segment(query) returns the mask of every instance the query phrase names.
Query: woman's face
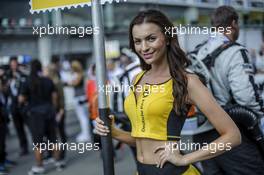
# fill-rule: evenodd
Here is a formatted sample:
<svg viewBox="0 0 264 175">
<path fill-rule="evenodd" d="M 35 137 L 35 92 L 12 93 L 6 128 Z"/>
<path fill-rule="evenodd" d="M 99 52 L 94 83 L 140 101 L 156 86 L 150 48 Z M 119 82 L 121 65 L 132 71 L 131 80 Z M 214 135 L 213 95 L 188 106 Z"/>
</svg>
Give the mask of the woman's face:
<svg viewBox="0 0 264 175">
<path fill-rule="evenodd" d="M 161 31 L 160 27 L 153 23 L 144 23 L 139 25 L 134 25 L 133 30 L 132 28 L 132 33 L 134 44 L 135 50 L 140 57 L 148 64 L 154 64 L 159 62 L 166 58 L 166 41 L 165 36 Z"/>
</svg>

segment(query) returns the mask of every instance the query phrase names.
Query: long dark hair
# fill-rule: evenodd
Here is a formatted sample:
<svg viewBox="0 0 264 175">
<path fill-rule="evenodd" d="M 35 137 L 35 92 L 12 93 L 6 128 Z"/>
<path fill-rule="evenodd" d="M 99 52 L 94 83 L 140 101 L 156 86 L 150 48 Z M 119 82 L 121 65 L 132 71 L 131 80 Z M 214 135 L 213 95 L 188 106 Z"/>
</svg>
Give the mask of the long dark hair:
<svg viewBox="0 0 264 175">
<path fill-rule="evenodd" d="M 32 94 L 36 94 L 36 95 L 41 93 L 40 77 L 39 75 L 42 70 L 42 66 L 39 60 L 35 59 L 36 60 L 32 60 L 30 66 L 30 73 L 29 78 L 31 85 L 31 91 L 34 93 Z"/>
<path fill-rule="evenodd" d="M 171 32 L 167 32 L 166 29 L 172 29 L 173 25 L 170 21 L 164 14 L 159 11 L 155 10 L 148 10 L 144 11 L 141 11 L 132 21 L 130 25 L 129 32 L 129 40 L 130 48 L 137 54 L 140 59 L 141 67 L 144 70 L 151 70 L 151 65 L 146 64 L 144 60 L 136 52 L 134 45 L 133 35 L 132 32 L 134 25 L 139 25 L 145 23 L 153 23 L 160 27 L 162 33 L 164 33 L 166 40 L 169 44 L 167 46 L 167 56 L 169 67 L 170 73 L 173 79 L 173 90 L 174 104 L 175 110 L 177 114 L 182 114 L 187 112 L 187 104 L 186 102 L 188 93 L 187 88 L 187 83 L 188 83 L 185 69 L 190 63 L 185 54 L 183 50 L 180 48 L 178 40 L 177 35 L 171 35 Z"/>
</svg>

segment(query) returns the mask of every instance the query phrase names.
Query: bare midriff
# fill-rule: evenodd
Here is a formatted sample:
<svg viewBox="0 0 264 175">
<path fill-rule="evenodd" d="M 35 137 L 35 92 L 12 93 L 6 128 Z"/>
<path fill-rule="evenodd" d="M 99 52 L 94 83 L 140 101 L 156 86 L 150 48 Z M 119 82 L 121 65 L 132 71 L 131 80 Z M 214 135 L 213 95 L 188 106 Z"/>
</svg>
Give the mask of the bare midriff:
<svg viewBox="0 0 264 175">
<path fill-rule="evenodd" d="M 175 141 L 163 141 L 151 139 L 145 138 L 137 138 L 136 141 L 137 155 L 137 159 L 140 163 L 147 164 L 157 164 L 157 163 L 159 159 L 159 152 L 155 153 L 155 151 L 158 147 L 168 145 L 174 145 L 178 143 Z"/>
</svg>

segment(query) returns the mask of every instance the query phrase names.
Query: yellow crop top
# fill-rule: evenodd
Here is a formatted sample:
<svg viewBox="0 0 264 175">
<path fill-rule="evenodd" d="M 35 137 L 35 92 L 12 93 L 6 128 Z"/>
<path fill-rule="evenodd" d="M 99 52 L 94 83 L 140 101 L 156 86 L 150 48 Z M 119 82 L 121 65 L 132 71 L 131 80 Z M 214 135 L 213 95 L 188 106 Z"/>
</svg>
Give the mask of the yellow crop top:
<svg viewBox="0 0 264 175">
<path fill-rule="evenodd" d="M 159 140 L 180 140 L 180 135 L 186 116 L 181 116 L 177 115 L 173 108 L 173 104 L 174 98 L 172 94 L 173 84 L 171 79 L 163 83 L 157 84 L 144 84 L 141 88 L 137 84 L 144 75 L 145 71 L 143 71 L 136 76 L 133 88 L 131 86 L 129 94 L 126 98 L 124 104 L 125 111 L 131 123 L 132 127 L 132 131 L 131 135 L 134 137 L 143 138 L 149 138 Z M 134 91 L 140 92 L 137 100 Z"/>
</svg>

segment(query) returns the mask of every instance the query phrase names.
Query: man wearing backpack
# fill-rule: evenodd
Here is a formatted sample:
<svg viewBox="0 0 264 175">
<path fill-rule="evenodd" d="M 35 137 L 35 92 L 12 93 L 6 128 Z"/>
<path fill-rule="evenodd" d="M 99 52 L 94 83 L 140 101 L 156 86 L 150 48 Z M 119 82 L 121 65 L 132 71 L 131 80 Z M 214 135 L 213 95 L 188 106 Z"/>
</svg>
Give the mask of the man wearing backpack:
<svg viewBox="0 0 264 175">
<path fill-rule="evenodd" d="M 234 103 L 247 108 L 256 113 L 258 117 L 263 117 L 262 106 L 262 100 L 260 99 L 255 86 L 253 76 L 251 75 L 252 71 L 252 67 L 249 62 L 249 58 L 247 54 L 247 50 L 242 46 L 234 43 L 238 38 L 239 34 L 238 15 L 234 8 L 227 6 L 218 7 L 213 14 L 211 20 L 212 26 L 217 28 L 225 28 L 224 32 L 215 32 L 206 42 L 199 46 L 199 49 L 196 49 L 196 56 L 198 60 L 208 59 L 215 59 L 207 65 L 212 78 L 209 84 L 213 94 L 216 99 L 221 106 L 228 106 L 228 104 Z M 249 138 L 242 135 L 242 144 L 235 148 L 218 157 L 208 160 L 202 162 L 205 175 L 222 175 L 226 174 L 231 175 L 258 175 L 264 173 L 264 162 L 261 157 L 261 153 L 258 149 L 257 144 Z M 206 133 L 204 138 L 201 138 L 201 141 L 210 142 L 216 138 L 218 134 L 216 130 L 211 131 Z M 213 52 L 218 49 L 222 49 L 219 53 Z M 216 58 L 212 58 L 212 53 L 216 54 Z M 226 47 L 225 50 L 221 48 Z"/>
</svg>

